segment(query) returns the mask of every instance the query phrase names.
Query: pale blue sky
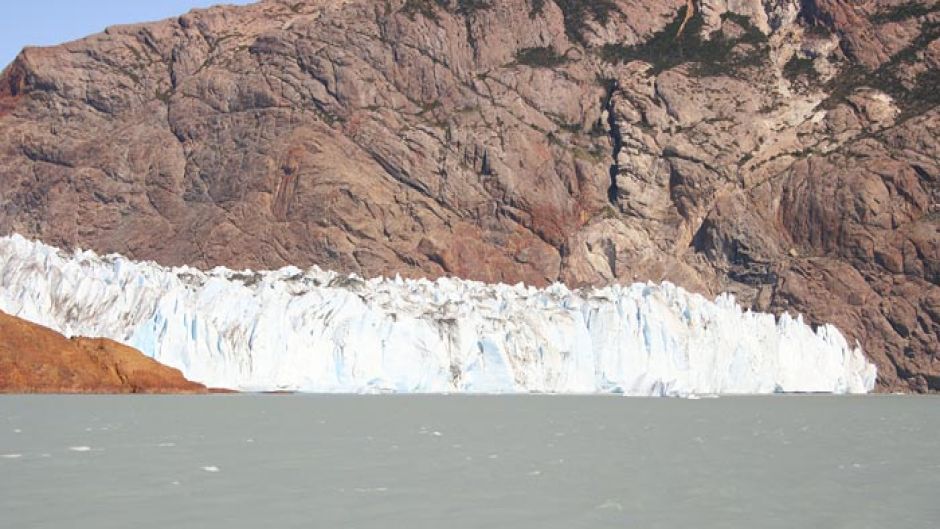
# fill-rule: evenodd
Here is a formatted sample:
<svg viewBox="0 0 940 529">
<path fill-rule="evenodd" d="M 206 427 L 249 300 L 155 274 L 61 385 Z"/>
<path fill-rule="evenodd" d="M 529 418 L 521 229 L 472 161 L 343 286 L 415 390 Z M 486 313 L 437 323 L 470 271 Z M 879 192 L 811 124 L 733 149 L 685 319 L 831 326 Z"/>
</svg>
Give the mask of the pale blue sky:
<svg viewBox="0 0 940 529">
<path fill-rule="evenodd" d="M 197 7 L 205 7 L 219 3 L 236 4 L 250 4 L 254 0 L 12 0 L 6 0 L 0 20 L 0 70 L 10 63 L 25 45 L 50 45 L 68 41 L 99 32 L 110 25 L 148 21 L 177 16 Z"/>
</svg>

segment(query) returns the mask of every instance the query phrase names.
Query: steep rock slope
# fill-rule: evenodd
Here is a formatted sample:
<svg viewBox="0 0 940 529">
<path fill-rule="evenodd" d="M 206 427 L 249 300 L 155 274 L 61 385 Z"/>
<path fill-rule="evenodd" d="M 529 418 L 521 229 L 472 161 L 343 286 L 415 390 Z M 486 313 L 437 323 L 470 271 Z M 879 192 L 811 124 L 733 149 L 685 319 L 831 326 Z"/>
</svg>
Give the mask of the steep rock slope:
<svg viewBox="0 0 940 529">
<path fill-rule="evenodd" d="M 206 393 L 203 385 L 187 381 L 178 370 L 167 367 L 131 348 L 110 340 L 82 338 L 68 339 L 52 330 L 0 312 L 0 393 Z"/>
<path fill-rule="evenodd" d="M 801 312 L 813 323 L 835 322 L 874 359 L 883 389 L 940 389 L 940 177 L 937 98 L 940 18 L 936 1 L 754 0 L 597 0 L 371 0 L 267 1 L 245 7 L 217 7 L 157 23 L 111 28 L 103 34 L 53 48 L 25 50 L 4 72 L 0 86 L 0 231 L 175 265 L 273 268 L 292 263 L 374 275 L 443 276 L 544 285 L 559 279 L 575 286 L 665 279 L 702 293 L 734 292 L 743 303 L 761 310 Z"/>
</svg>

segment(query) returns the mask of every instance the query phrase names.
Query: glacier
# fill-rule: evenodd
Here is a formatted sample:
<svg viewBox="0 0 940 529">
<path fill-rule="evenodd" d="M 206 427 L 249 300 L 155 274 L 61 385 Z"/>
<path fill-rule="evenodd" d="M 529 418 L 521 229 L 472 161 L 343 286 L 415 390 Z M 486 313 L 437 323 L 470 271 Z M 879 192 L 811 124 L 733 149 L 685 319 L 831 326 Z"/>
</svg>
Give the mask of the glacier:
<svg viewBox="0 0 940 529">
<path fill-rule="evenodd" d="M 347 276 L 313 267 L 306 271 L 292 266 L 265 272 L 168 268 L 115 255 L 100 256 L 90 251 L 67 252 L 17 235 L 0 238 L 0 310 L 45 325 L 67 335 L 104 336 L 126 344 L 206 385 L 248 391 L 478 393 L 620 393 L 639 396 L 679 396 L 699 394 L 754 394 L 780 392 L 864 393 L 874 389 L 876 370 L 856 344 L 853 348 L 836 328 L 827 324 L 814 329 L 798 318 L 745 311 L 729 294 L 711 301 L 666 282 L 574 290 L 558 283 L 543 289 L 443 278 L 433 281 Z"/>
</svg>

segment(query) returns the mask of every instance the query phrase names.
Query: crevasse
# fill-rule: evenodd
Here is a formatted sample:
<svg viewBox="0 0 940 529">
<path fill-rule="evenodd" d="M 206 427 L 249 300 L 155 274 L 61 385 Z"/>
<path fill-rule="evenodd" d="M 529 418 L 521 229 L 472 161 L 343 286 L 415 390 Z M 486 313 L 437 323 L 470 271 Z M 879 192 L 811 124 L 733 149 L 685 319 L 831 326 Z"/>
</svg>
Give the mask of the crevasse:
<svg viewBox="0 0 940 529">
<path fill-rule="evenodd" d="M 797 318 L 744 311 L 728 294 L 711 301 L 668 283 L 571 290 L 558 283 L 544 289 L 450 279 L 427 280 L 363 279 L 312 268 L 306 271 L 291 267 L 269 272 L 237 272 L 221 268 L 206 272 L 187 267 L 172 268 L 84 251 L 70 253 L 15 235 L 0 239 L 0 310 L 50 327 L 67 335 L 104 336 L 123 342 L 209 386 L 249 390 L 294 390 L 314 392 L 619 392 L 631 395 L 664 395 L 805 392 L 861 393 L 874 389 L 876 368 L 831 325 L 814 330 Z"/>
</svg>

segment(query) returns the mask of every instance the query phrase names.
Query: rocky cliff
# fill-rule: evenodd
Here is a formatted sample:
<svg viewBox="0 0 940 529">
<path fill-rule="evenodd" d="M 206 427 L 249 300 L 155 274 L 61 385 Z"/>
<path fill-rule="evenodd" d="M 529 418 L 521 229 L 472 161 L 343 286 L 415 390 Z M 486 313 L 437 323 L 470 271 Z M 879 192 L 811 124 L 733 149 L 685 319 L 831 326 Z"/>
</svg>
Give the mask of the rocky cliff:
<svg viewBox="0 0 940 529">
<path fill-rule="evenodd" d="M 52 48 L 26 48 L 0 79 L 0 233 L 18 232 L 59 246 L 78 246 L 176 265 L 268 268 L 311 264 L 364 275 L 453 276 L 490 281 L 598 285 L 639 280 L 669 280 L 703 294 L 731 291 L 745 304 L 764 311 L 803 313 L 810 322 L 834 322 L 876 362 L 882 389 L 940 390 L 940 103 L 940 6 L 936 1 L 840 0 L 355 0 L 267 1 L 244 7 L 219 7 L 156 23 L 111 28 L 102 34 Z"/>
<path fill-rule="evenodd" d="M 69 339 L 49 329 L 0 312 L 0 393 L 206 393 L 206 388 L 200 384 L 187 381 L 178 370 L 167 367 L 131 348 L 110 340 L 81 338 Z"/>
</svg>

